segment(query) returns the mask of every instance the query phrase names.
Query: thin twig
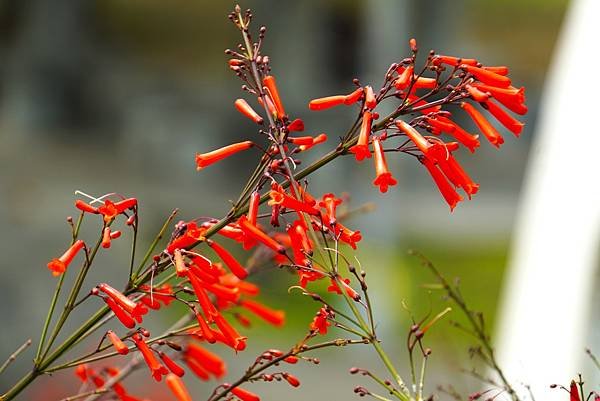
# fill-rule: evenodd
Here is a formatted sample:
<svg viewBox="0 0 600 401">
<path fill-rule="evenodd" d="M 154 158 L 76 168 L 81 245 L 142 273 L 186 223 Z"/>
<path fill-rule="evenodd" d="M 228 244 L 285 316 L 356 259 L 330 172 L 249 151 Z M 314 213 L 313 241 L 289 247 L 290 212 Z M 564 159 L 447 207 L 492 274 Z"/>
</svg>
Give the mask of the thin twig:
<svg viewBox="0 0 600 401">
<path fill-rule="evenodd" d="M 0 367 L 0 374 L 4 372 L 4 371 L 19 355 L 21 353 L 28 347 L 32 344 L 32 341 L 33 340 L 29 339 L 23 344 L 12 354 L 9 357 Z"/>
</svg>

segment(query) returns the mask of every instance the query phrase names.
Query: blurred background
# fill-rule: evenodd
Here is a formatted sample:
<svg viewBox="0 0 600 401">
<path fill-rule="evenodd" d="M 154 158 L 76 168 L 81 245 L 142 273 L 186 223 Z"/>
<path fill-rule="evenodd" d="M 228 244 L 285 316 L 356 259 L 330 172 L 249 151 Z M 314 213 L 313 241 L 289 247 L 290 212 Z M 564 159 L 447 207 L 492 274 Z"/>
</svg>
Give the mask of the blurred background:
<svg viewBox="0 0 600 401">
<path fill-rule="evenodd" d="M 149 242 L 173 207 L 181 208 L 180 218 L 222 215 L 243 185 L 255 155 L 242 155 L 201 173 L 195 172 L 194 153 L 255 136 L 254 127 L 232 107 L 241 84 L 227 68 L 224 49 L 239 43 L 238 33 L 225 17 L 235 4 L 227 1 L 137 0 L 76 1 L 72 0 L 2 0 L 0 4 L 0 248 L 1 260 L 0 357 L 7 356 L 22 342 L 40 330 L 55 283 L 44 265 L 70 240 L 65 218 L 73 213 L 74 190 L 100 195 L 112 191 L 140 199 L 142 246 Z M 309 133 L 327 132 L 330 148 L 351 124 L 353 111 L 346 109 L 309 114 L 307 103 L 311 98 L 350 91 L 352 78 L 378 86 L 389 64 L 408 55 L 408 38 L 416 37 L 423 54 L 430 49 L 457 56 L 474 57 L 489 65 L 509 65 L 514 84 L 526 87 L 529 111 L 521 140 L 508 134 L 500 152 L 484 142 L 476 154 L 460 153 L 459 160 L 482 187 L 473 201 L 461 203 L 452 214 L 420 165 L 407 157 L 389 161 L 399 184 L 383 197 L 372 185 L 371 165 L 358 165 L 348 158 L 328 166 L 311 180 L 312 193 L 350 192 L 354 206 L 373 200 L 378 211 L 355 218 L 348 226 L 360 228 L 364 236 L 358 255 L 370 276 L 384 343 L 401 367 L 405 359 L 404 345 L 409 318 L 401 303 L 405 302 L 417 317 L 446 306 L 438 293 L 431 294 L 420 285 L 433 280 L 406 251 L 415 248 L 430 258 L 449 278 L 460 277 L 465 297 L 485 315 L 492 331 L 499 290 L 544 79 L 568 0 L 510 0 L 491 2 L 472 0 L 308 0 L 300 2 L 242 2 L 240 6 L 253 8 L 256 26 L 268 26 L 264 51 L 269 54 L 286 108 L 292 116 L 304 119 Z M 366 349 L 323 351 L 321 366 L 300 365 L 293 369 L 305 384 L 304 391 L 294 391 L 282 384 L 271 384 L 261 392 L 269 398 L 347 400 L 360 380 L 346 373 L 351 365 L 381 369 Z M 256 277 L 264 286 L 264 300 L 288 310 L 289 322 L 282 334 L 259 323 L 249 334 L 251 347 L 230 365 L 231 380 L 265 347 L 287 348 L 306 327 L 317 307 L 308 301 L 285 293 L 293 277 L 269 271 Z M 467 351 L 472 341 L 444 321 L 432 331 L 428 343 L 434 350 L 428 378 L 430 386 L 451 384 L 465 394 L 480 386 L 461 370 L 473 367 Z M 129 247 L 123 240 L 102 256 L 88 284 L 121 279 Z M 78 390 L 70 371 L 49 390 L 42 380 L 21 399 L 59 399 Z M 149 387 L 144 371 L 130 380 L 138 395 L 170 400 L 164 386 Z M 25 354 L 0 379 L 2 391 L 29 367 L 30 354 Z M 213 386 L 189 380 L 198 400 Z M 158 324 L 163 327 L 172 317 L 166 315 Z M 315 150 L 308 158 L 316 157 L 325 150 Z M 461 320 L 457 312 L 450 319 Z"/>
</svg>

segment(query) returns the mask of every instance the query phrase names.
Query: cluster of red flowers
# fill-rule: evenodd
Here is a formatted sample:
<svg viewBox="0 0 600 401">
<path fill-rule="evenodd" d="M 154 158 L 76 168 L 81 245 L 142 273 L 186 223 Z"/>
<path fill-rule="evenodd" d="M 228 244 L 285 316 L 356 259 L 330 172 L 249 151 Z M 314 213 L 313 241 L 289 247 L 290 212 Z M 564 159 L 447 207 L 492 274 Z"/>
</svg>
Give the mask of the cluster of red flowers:
<svg viewBox="0 0 600 401">
<path fill-rule="evenodd" d="M 196 167 L 200 170 L 237 153 L 254 148 L 262 150 L 259 166 L 231 213 L 224 220 L 205 218 L 178 222 L 164 250 L 155 256 L 145 272 L 149 278 L 170 270 L 172 281 L 153 284 L 136 283 L 132 275 L 126 290 L 120 291 L 105 283 L 96 285 L 89 294 L 101 298 L 128 332 L 122 336 L 110 329 L 105 335 L 118 354 L 125 355 L 136 349 L 147 365 L 153 378 L 158 382 L 165 376 L 169 387 L 180 401 L 191 399 L 180 378 L 186 372 L 176 361 L 181 360 L 199 379 L 221 378 L 226 372 L 225 361 L 199 344 L 221 342 L 237 352 L 245 349 L 247 339 L 224 317 L 224 312 L 233 310 L 232 316 L 245 326 L 250 321 L 238 310 L 243 309 L 276 326 L 281 326 L 285 319 L 283 311 L 272 309 L 253 299 L 260 291 L 256 285 L 247 281 L 249 271 L 220 240 L 211 237 L 215 233 L 246 250 L 257 250 L 298 273 L 300 286 L 305 289 L 309 282 L 325 279 L 330 283 L 327 291 L 361 303 L 361 296 L 338 270 L 325 267 L 313 254 L 320 241 L 346 245 L 354 249 L 362 238 L 360 231 L 351 230 L 342 224 L 345 214 L 338 212 L 346 200 L 331 193 L 316 198 L 295 178 L 296 155 L 325 142 L 327 134 L 295 136 L 291 133 L 305 131 L 303 120 L 289 118 L 270 68 L 269 58 L 259 53 L 264 32 L 261 28 L 259 42 L 239 53 L 229 50 L 229 67 L 246 83 L 243 87 L 264 110 L 265 119 L 243 98 L 233 102 L 236 109 L 261 128 L 259 133 L 267 138 L 267 146 L 248 139 L 210 152 L 196 154 Z M 383 193 L 398 183 L 387 166 L 386 153 L 399 152 L 414 156 L 425 166 L 452 210 L 462 198 L 456 190 L 461 188 L 470 199 L 480 188 L 460 166 L 452 154 L 462 145 L 472 152 L 480 145 L 477 135 L 470 134 L 455 122 L 444 106 L 456 104 L 468 114 L 489 142 L 498 147 L 505 141 L 493 126 L 470 101 L 478 103 L 517 137 L 523 126 L 494 101 L 519 114 L 526 113 L 523 90 L 512 87 L 507 67 L 487 67 L 475 60 L 430 54 L 421 72 L 415 70 L 417 44 L 411 39 L 412 56 L 390 66 L 383 85 L 378 91 L 355 80 L 357 88 L 348 94 L 310 100 L 310 110 L 322 110 L 341 105 L 358 107 L 359 122 L 336 149 L 340 154 L 353 154 L 358 162 L 373 157 L 376 177 L 373 182 Z M 183 333 L 184 343 L 148 339 L 150 332 L 139 326 L 148 312 L 168 306 L 174 301 L 186 305 L 197 321 L 197 326 Z M 137 199 L 128 198 L 117 201 L 106 199 L 100 207 L 79 200 L 74 204 L 82 213 L 102 215 L 103 226 L 99 245 L 106 249 L 122 232 L 110 228 L 119 215 L 124 215 L 127 225 L 137 229 Z M 82 240 L 75 240 L 65 254 L 47 264 L 54 275 L 63 274 L 82 248 L 89 264 L 88 248 Z M 309 337 L 326 334 L 335 319 L 335 312 L 324 301 L 309 327 Z M 85 364 L 77 368 L 77 376 L 101 389 L 106 380 Z M 259 401 L 258 396 L 237 386 L 223 384 L 222 389 L 243 401 Z M 286 372 L 261 375 L 263 381 L 284 380 L 296 388 L 300 384 L 297 378 Z M 391 116 L 380 119 L 377 107 L 387 99 L 401 100 Z M 237 12 L 231 17 L 250 42 L 247 27 L 251 16 Z M 120 399 L 134 401 L 118 382 L 111 387 Z M 282 357 L 281 351 L 270 350 L 258 359 L 264 361 Z M 397 147 L 385 148 L 393 137 L 404 141 Z M 267 202 L 268 214 L 259 214 L 262 202 Z M 292 355 L 281 360 L 294 364 L 299 358 Z M 456 142 L 443 142 L 441 134 L 448 134 Z M 353 271 L 363 290 L 367 287 L 362 278 Z M 399 116 L 418 114 L 407 122 Z M 283 221 L 285 230 L 276 231 Z M 114 369 L 105 372 L 114 377 Z M 446 96 L 434 97 L 445 91 Z"/>
</svg>

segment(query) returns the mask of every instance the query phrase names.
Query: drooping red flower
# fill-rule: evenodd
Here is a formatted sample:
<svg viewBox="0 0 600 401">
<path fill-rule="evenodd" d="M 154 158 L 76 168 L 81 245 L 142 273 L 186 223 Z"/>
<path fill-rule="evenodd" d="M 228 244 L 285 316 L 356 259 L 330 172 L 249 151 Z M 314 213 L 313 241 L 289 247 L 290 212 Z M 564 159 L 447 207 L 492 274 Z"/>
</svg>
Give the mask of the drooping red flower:
<svg viewBox="0 0 600 401">
<path fill-rule="evenodd" d="M 192 398 L 183 381 L 177 375 L 173 374 L 168 374 L 165 380 L 169 388 L 173 393 L 178 400 L 179 401 L 192 401 Z"/>
<path fill-rule="evenodd" d="M 110 297 L 102 297 L 104 301 L 115 315 L 120 322 L 126 327 L 130 329 L 134 328 L 136 324 L 134 319 L 120 306 Z"/>
<path fill-rule="evenodd" d="M 481 104 L 485 108 L 505 127 L 518 137 L 523 129 L 524 124 L 513 117 L 505 111 L 498 105 L 491 100 L 487 100 Z"/>
<path fill-rule="evenodd" d="M 268 206 L 279 205 L 288 209 L 292 209 L 298 212 L 306 213 L 312 215 L 319 215 L 319 210 L 307 203 L 301 201 L 291 196 L 280 190 L 276 189 L 272 189 L 269 194 L 271 198 L 268 203 Z"/>
<path fill-rule="evenodd" d="M 349 151 L 354 154 L 357 161 L 361 161 L 366 158 L 371 158 L 371 153 L 369 149 L 369 142 L 371 131 L 372 113 L 368 111 L 363 112 L 363 117 L 360 130 L 357 144 L 349 148 Z"/>
<path fill-rule="evenodd" d="M 188 365 L 193 364 L 199 365 L 200 367 L 209 372 L 217 378 L 222 377 L 226 372 L 226 364 L 220 357 L 197 344 L 193 342 L 189 343 L 184 351 L 184 360 Z"/>
<path fill-rule="evenodd" d="M 433 147 L 432 143 L 431 143 L 424 137 L 413 127 L 409 124 L 402 120 L 396 120 L 395 125 L 403 132 L 407 135 L 407 136 L 416 146 L 424 155 L 427 155 Z"/>
<path fill-rule="evenodd" d="M 490 70 L 488 70 L 474 66 L 468 65 L 463 63 L 459 67 L 476 77 L 475 78 L 485 84 L 497 87 L 506 88 L 511 85 L 511 80 L 507 77 L 503 75 L 498 74 Z"/>
<path fill-rule="evenodd" d="M 277 253 L 285 253 L 285 248 L 280 244 L 257 227 L 248 221 L 243 214 L 238 221 L 239 226 L 246 235 L 263 244 Z"/>
<path fill-rule="evenodd" d="M 374 186 L 379 186 L 380 191 L 383 193 L 387 192 L 389 186 L 393 186 L 397 184 L 397 182 L 393 177 L 391 173 L 388 168 L 383 149 L 380 138 L 373 138 L 374 159 L 376 172 L 376 178 L 373 182 Z"/>
<path fill-rule="evenodd" d="M 319 207 L 320 206 L 326 209 L 325 219 L 329 225 L 335 225 L 337 220 L 336 215 L 336 208 L 342 203 L 341 199 L 335 197 L 334 193 L 328 193 L 323 195 L 322 199 L 319 203 Z"/>
<path fill-rule="evenodd" d="M 231 393 L 232 393 L 242 401 L 260 401 L 260 397 L 257 395 L 249 391 L 239 387 L 233 387 L 235 388 L 231 389 Z"/>
<path fill-rule="evenodd" d="M 101 283 L 96 287 L 103 292 L 116 302 L 119 306 L 132 316 L 135 320 L 141 323 L 142 321 L 142 316 L 148 312 L 148 309 L 140 302 L 136 302 L 130 299 L 122 293 L 105 283 Z"/>
<path fill-rule="evenodd" d="M 260 125 L 264 122 L 263 118 L 257 113 L 252 108 L 244 99 L 238 99 L 233 103 L 238 111 L 256 123 Z"/>
<path fill-rule="evenodd" d="M 114 331 L 110 330 L 107 332 L 107 336 L 113 345 L 115 349 L 118 353 L 122 355 L 126 355 L 129 353 L 129 349 L 125 343 L 118 337 Z"/>
<path fill-rule="evenodd" d="M 251 148 L 255 144 L 251 141 L 244 141 L 225 146 L 213 151 L 201 154 L 197 153 L 195 158 L 197 169 L 198 171 L 208 166 L 232 155 Z"/>
<path fill-rule="evenodd" d="M 64 273 L 79 251 L 85 247 L 85 242 L 82 240 L 77 240 L 65 251 L 63 255 L 58 258 L 52 259 L 47 265 L 48 269 L 51 271 L 53 276 L 57 276 Z"/>
<path fill-rule="evenodd" d="M 473 135 L 469 133 L 457 124 L 448 118 L 442 116 L 438 116 L 435 118 L 429 118 L 427 121 L 433 126 L 448 134 L 454 138 L 459 142 L 469 149 L 470 153 L 474 153 L 476 148 L 480 147 L 480 142 L 478 139 L 478 135 Z"/>
<path fill-rule="evenodd" d="M 169 375 L 169 370 L 164 366 L 160 363 L 149 346 L 148 346 L 139 333 L 135 333 L 131 338 L 135 343 L 138 349 L 142 355 L 147 365 L 150 370 L 153 377 L 156 381 L 161 381 L 163 375 Z"/>
<path fill-rule="evenodd" d="M 577 388 L 577 384 L 573 379 L 570 384 L 570 391 L 569 389 L 570 397 L 570 401 L 581 401 L 581 400 L 578 387 Z"/>
<path fill-rule="evenodd" d="M 184 376 L 185 372 L 183 368 L 169 357 L 166 353 L 162 352 L 159 352 L 159 356 L 167 368 L 174 374 L 180 377 Z"/>
<path fill-rule="evenodd" d="M 276 326 L 282 326 L 285 322 L 285 312 L 281 310 L 275 310 L 268 307 L 258 302 L 248 299 L 240 301 L 240 305 L 256 315 L 262 319 Z"/>
<path fill-rule="evenodd" d="M 282 376 L 291 386 L 296 387 L 300 386 L 300 381 L 294 376 L 288 373 L 284 373 Z"/>
<path fill-rule="evenodd" d="M 468 113 L 480 130 L 486 137 L 491 144 L 498 148 L 504 143 L 504 139 L 485 117 L 472 105 L 466 102 L 462 102 L 460 106 Z"/>
<path fill-rule="evenodd" d="M 328 320 L 329 313 L 324 306 L 318 312 L 313 320 L 310 325 L 310 330 L 319 332 L 319 334 L 323 335 L 327 333 L 328 327 L 332 324 Z"/>
<path fill-rule="evenodd" d="M 442 195 L 450 207 L 451 211 L 453 211 L 457 203 L 463 199 L 456 191 L 442 172 L 436 165 L 433 161 L 426 157 L 420 159 L 423 164 L 427 169 Z"/>
<path fill-rule="evenodd" d="M 212 240 L 208 240 L 207 243 L 215 252 L 223 262 L 230 270 L 234 275 L 240 279 L 245 279 L 248 275 L 248 273 L 244 267 L 224 248 L 217 243 Z"/>
<path fill-rule="evenodd" d="M 510 110 L 520 115 L 526 114 L 528 110 L 527 106 L 524 104 L 525 98 L 524 88 L 522 87 L 518 89 L 513 87 L 503 88 L 499 88 L 491 85 L 487 85 L 479 83 L 475 83 L 472 85 L 484 92 L 490 93 L 493 98 L 494 98 Z"/>
<path fill-rule="evenodd" d="M 204 235 L 206 231 L 206 227 L 198 227 L 196 222 L 192 221 L 184 224 L 185 226 L 185 231 L 180 235 L 174 239 L 170 242 L 166 249 L 167 253 L 173 254 L 176 249 L 187 249 L 197 243 L 205 239 Z"/>
</svg>

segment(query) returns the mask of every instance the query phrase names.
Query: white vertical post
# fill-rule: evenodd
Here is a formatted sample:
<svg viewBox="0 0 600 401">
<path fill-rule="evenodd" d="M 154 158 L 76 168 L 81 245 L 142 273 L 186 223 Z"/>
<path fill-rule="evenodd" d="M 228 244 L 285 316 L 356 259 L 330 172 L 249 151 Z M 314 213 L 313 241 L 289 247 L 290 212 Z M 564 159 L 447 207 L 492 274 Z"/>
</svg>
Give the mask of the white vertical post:
<svg viewBox="0 0 600 401">
<path fill-rule="evenodd" d="M 600 0 L 573 0 L 567 14 L 547 81 L 536 136 L 532 148 L 509 263 L 509 270 L 501 304 L 499 329 L 496 334 L 499 361 L 508 377 L 517 385 L 521 383 L 530 385 L 539 401 L 565 400 L 565 392 L 548 389 L 551 383 L 567 384 L 581 369 L 587 332 L 592 325 L 591 303 L 600 239 L 600 81 L 598 74 L 600 62 L 600 20 Z M 596 319 L 600 319 L 596 308 Z"/>
</svg>

